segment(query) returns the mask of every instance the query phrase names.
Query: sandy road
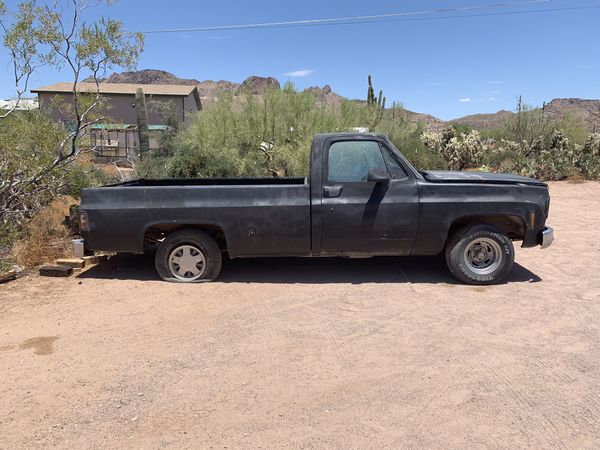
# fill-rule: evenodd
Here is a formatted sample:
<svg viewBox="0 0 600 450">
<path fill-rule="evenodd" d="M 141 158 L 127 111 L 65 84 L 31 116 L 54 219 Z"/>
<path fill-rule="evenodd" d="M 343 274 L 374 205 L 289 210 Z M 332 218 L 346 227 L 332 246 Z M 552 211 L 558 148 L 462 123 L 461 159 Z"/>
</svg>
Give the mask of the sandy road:
<svg viewBox="0 0 600 450">
<path fill-rule="evenodd" d="M 517 264 L 507 284 L 486 288 L 455 284 L 439 258 L 381 258 L 369 260 L 272 260 L 227 262 L 220 282 L 198 285 L 171 284 L 158 281 L 149 258 L 119 257 L 71 279 L 26 278 L 0 286 L 0 448 L 35 447 L 80 448 L 476 448 L 600 448 L 600 183 L 552 184 L 551 223 L 558 239 L 550 250 L 518 250 Z"/>
</svg>

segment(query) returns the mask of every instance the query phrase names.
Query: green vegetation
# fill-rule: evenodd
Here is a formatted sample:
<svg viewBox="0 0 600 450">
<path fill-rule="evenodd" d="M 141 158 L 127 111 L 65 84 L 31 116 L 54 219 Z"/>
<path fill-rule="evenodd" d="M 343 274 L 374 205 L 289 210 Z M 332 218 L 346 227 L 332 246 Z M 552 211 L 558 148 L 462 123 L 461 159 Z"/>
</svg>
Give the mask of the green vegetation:
<svg viewBox="0 0 600 450">
<path fill-rule="evenodd" d="M 10 10 L 4 1 L 0 0 L 0 37 L 5 50 L 9 56 L 17 102 L 12 109 L 0 112 L 0 229 L 2 236 L 0 243 L 0 260 L 4 260 L 15 238 L 26 231 L 27 222 L 59 195 L 74 193 L 98 180 L 100 171 L 85 163 L 81 150 L 88 139 L 85 131 L 103 119 L 101 98 L 98 89 L 94 92 L 80 95 L 76 85 L 87 75 L 95 82 L 109 70 L 118 67 L 133 67 L 143 48 L 143 35 L 126 32 L 119 21 L 109 19 L 89 20 L 85 17 L 91 4 L 84 0 L 67 0 L 52 2 L 40 0 L 24 0 Z M 21 96 L 29 90 L 29 82 L 36 70 L 44 65 L 70 72 L 74 93 L 71 101 L 64 105 L 69 130 L 55 124 L 38 112 L 23 112 L 16 110 Z"/>
<path fill-rule="evenodd" d="M 311 93 L 296 91 L 290 83 L 282 89 L 268 90 L 261 99 L 250 95 L 241 98 L 226 94 L 212 106 L 194 117 L 191 123 L 177 133 L 170 132 L 168 143 L 169 151 L 154 152 L 137 166 L 138 176 L 149 177 L 303 176 L 307 174 L 311 139 L 315 133 L 345 131 L 367 126 L 372 131 L 384 133 L 416 167 L 424 169 L 446 169 L 457 170 L 474 169 L 516 173 L 551 180 L 560 180 L 573 175 L 596 180 L 600 175 L 600 135 L 587 133 L 581 122 L 570 116 L 553 123 L 545 118 L 543 109 L 535 109 L 519 103 L 516 114 L 510 116 L 501 128 L 480 132 L 460 124 L 450 124 L 441 131 L 425 131 L 422 126 L 409 123 L 403 109 L 395 103 L 391 109 L 383 109 L 383 92 L 376 99 L 370 76 L 367 102 L 344 101 L 338 109 L 323 107 Z"/>
<path fill-rule="evenodd" d="M 353 101 L 345 101 L 337 111 L 318 104 L 316 96 L 307 92 L 296 92 L 292 84 L 288 84 L 282 89 L 268 90 L 261 99 L 250 95 L 239 98 L 229 95 L 222 96 L 215 104 L 193 118 L 192 122 L 172 139 L 173 151 L 171 158 L 160 154 L 152 154 L 137 166 L 138 175 L 147 177 L 297 176 L 307 176 L 311 141 L 315 133 L 345 131 L 371 124 L 375 124 L 371 131 L 383 132 L 412 160 L 419 166 L 444 167 L 441 157 L 425 147 L 419 139 L 423 129 L 409 123 L 400 107 L 396 106 L 390 110 L 383 110 L 379 101 L 372 105 Z"/>
<path fill-rule="evenodd" d="M 478 131 L 474 130 L 466 133 L 457 130 L 454 126 L 450 125 L 445 128 L 442 132 L 424 132 L 420 138 L 426 147 L 431 149 L 442 156 L 451 170 L 462 170 L 469 167 L 475 167 L 480 164 L 484 151 L 484 146 Z"/>
<path fill-rule="evenodd" d="M 586 179 L 598 179 L 600 175 L 600 134 L 596 133 L 589 134 L 582 122 L 572 115 L 567 115 L 556 121 L 550 121 L 545 117 L 544 108 L 536 109 L 523 104 L 519 98 L 516 114 L 509 116 L 500 128 L 480 132 L 452 124 L 447 127 L 441 132 L 425 132 L 422 136 L 422 141 L 426 146 L 442 156 L 451 169 L 460 170 L 468 168 L 477 168 L 491 171 L 516 173 L 547 180 L 560 180 L 570 177 L 582 177 Z"/>
<path fill-rule="evenodd" d="M 62 126 L 52 123 L 48 117 L 37 111 L 18 111 L 0 121 L 0 261 L 6 259 L 13 242 L 23 234 L 25 224 L 43 208 L 58 197 L 65 195 L 79 196 L 83 187 L 106 183 L 108 178 L 99 168 L 86 162 L 84 157 L 71 164 L 51 167 L 52 162 L 56 156 L 56 149 L 65 138 L 67 131 Z"/>
</svg>

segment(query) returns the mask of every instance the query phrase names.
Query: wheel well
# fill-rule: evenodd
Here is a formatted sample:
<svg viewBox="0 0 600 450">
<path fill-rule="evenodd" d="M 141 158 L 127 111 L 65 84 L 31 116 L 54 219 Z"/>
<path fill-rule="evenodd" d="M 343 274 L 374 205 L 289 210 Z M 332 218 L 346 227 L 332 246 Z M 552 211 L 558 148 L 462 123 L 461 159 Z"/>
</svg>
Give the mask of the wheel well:
<svg viewBox="0 0 600 450">
<path fill-rule="evenodd" d="M 166 237 L 173 232 L 184 229 L 193 229 L 200 230 L 210 235 L 217 243 L 222 251 L 227 251 L 227 243 L 224 231 L 218 226 L 210 224 L 156 224 L 149 227 L 145 230 L 143 242 L 144 250 L 158 244 Z"/>
<path fill-rule="evenodd" d="M 459 218 L 452 223 L 448 233 L 448 238 L 451 238 L 457 231 L 465 226 L 469 225 L 486 224 L 494 226 L 502 230 L 511 240 L 520 240 L 524 238 L 525 230 L 525 224 L 522 218 L 518 216 L 504 215 L 478 215 Z"/>
</svg>

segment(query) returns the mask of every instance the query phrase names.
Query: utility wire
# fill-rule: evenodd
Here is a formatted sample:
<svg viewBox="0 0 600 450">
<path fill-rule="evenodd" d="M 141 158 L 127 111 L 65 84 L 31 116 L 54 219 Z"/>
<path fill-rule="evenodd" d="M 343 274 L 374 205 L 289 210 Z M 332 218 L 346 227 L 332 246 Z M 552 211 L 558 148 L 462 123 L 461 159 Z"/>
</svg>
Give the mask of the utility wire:
<svg viewBox="0 0 600 450">
<path fill-rule="evenodd" d="M 324 26 L 343 25 L 368 24 L 379 23 L 405 22 L 410 21 L 424 21 L 447 20 L 465 18 L 471 18 L 497 16 L 523 15 L 526 14 L 541 13 L 565 11 L 600 9 L 600 5 L 596 6 L 569 7 L 559 8 L 553 8 L 532 10 L 520 11 L 499 12 L 495 13 L 484 13 L 464 15 L 458 15 L 438 17 L 425 17 L 417 18 L 395 19 L 372 21 L 364 21 L 350 22 L 331 24 L 318 24 L 314 26 L 320 25 Z"/>
<path fill-rule="evenodd" d="M 527 6 L 537 4 L 549 4 L 554 0 L 528 0 L 529 1 L 495 3 L 497 4 L 426 10 L 373 15 L 315 19 L 260 23 L 186 28 L 164 29 L 141 31 L 145 34 L 188 32 L 207 32 L 241 30 L 273 28 L 321 26 L 346 25 L 421 20 L 431 20 L 450 19 L 466 17 L 476 17 L 500 15 L 521 14 L 596 8 L 600 8 L 600 5 L 593 6 L 571 7 L 504 12 L 446 16 L 447 17 L 414 17 L 414 16 L 483 10 L 488 10 L 511 7 Z"/>
</svg>

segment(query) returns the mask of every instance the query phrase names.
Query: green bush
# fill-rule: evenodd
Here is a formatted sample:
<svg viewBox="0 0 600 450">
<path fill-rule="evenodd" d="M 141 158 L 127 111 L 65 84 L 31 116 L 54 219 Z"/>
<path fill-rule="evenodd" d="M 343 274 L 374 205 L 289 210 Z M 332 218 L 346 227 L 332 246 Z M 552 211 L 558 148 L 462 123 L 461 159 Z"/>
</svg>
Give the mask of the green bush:
<svg viewBox="0 0 600 450">
<path fill-rule="evenodd" d="M 600 179 L 600 133 L 592 133 L 587 139 L 583 145 L 575 145 L 575 146 L 571 155 L 571 161 L 574 167 L 587 179 Z"/>
<path fill-rule="evenodd" d="M 444 161 L 420 142 L 422 128 L 409 123 L 400 107 L 383 112 L 379 108 L 355 101 L 344 101 L 338 109 L 327 108 L 317 103 L 317 98 L 310 92 L 296 92 L 292 84 L 288 84 L 282 89 L 269 90 L 261 97 L 224 95 L 213 105 L 194 117 L 192 122 L 173 138 L 173 157 L 167 157 L 164 152 L 157 152 L 139 163 L 136 168 L 137 175 L 145 177 L 184 177 L 307 176 L 311 142 L 314 134 L 324 132 L 348 131 L 353 128 L 376 125 L 371 131 L 384 132 L 416 166 L 425 167 L 430 163 L 437 167 L 444 167 Z"/>
<path fill-rule="evenodd" d="M 422 125 L 412 125 L 403 109 L 395 106 L 387 110 L 359 101 L 345 101 L 337 108 L 327 108 L 320 105 L 312 93 L 295 91 L 289 83 L 281 90 L 269 90 L 261 97 L 224 95 L 213 105 L 199 114 L 185 127 L 175 126 L 163 145 L 167 150 L 156 151 L 137 164 L 136 175 L 148 178 L 183 177 L 307 176 L 311 141 L 315 133 L 345 131 L 360 127 L 371 126 L 371 131 L 384 133 L 417 168 L 462 170 L 471 168 L 514 173 L 551 180 L 560 180 L 577 173 L 592 180 L 600 177 L 600 134 L 587 135 L 580 120 L 573 116 L 566 116 L 559 121 L 549 122 L 542 111 L 520 104 L 517 114 L 508 116 L 501 127 L 481 133 L 466 126 L 450 124 L 441 132 L 425 131 Z"/>
<path fill-rule="evenodd" d="M 451 170 L 461 170 L 471 167 L 478 167 L 481 163 L 484 151 L 484 146 L 478 131 L 472 130 L 466 134 L 458 131 L 451 124 L 441 132 L 426 132 L 422 134 L 421 139 L 425 146 L 442 156 Z"/>
<path fill-rule="evenodd" d="M 78 161 L 48 170 L 66 133 L 63 127 L 54 123 L 46 116 L 38 111 L 18 111 L 0 121 L 0 260 L 5 259 L 13 243 L 18 237 L 27 221 L 56 198 L 65 195 L 78 197 L 85 186 L 107 183 L 107 177 L 100 169 L 84 161 L 83 155 Z"/>
</svg>

